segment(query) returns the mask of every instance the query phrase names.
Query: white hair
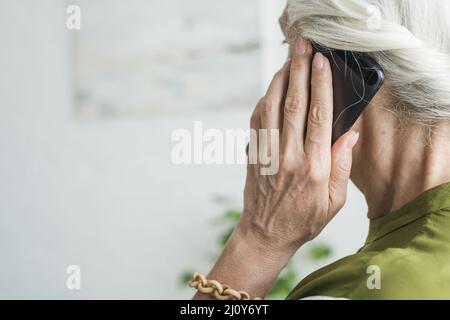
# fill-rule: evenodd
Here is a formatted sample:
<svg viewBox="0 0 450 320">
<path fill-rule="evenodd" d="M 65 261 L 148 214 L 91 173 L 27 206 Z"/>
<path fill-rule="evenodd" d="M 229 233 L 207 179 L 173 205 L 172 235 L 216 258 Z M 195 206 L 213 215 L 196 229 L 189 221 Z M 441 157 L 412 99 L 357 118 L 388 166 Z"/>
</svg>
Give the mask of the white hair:
<svg viewBox="0 0 450 320">
<path fill-rule="evenodd" d="M 301 36 L 331 48 L 370 53 L 384 69 L 386 74 L 386 83 L 396 102 L 394 110 L 406 115 L 410 119 L 425 123 L 431 123 L 441 120 L 450 120 L 450 1 L 445 0 L 288 0 L 286 17 L 289 33 L 293 32 L 297 36 Z"/>
</svg>

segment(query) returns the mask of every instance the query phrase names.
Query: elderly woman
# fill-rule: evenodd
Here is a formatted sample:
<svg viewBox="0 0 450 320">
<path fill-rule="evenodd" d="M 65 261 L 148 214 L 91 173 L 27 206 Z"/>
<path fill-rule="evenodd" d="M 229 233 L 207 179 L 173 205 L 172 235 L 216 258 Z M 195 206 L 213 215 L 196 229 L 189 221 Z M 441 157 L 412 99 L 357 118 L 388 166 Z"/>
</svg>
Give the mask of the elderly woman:
<svg viewBox="0 0 450 320">
<path fill-rule="evenodd" d="M 290 0 L 280 22 L 290 48 L 289 59 L 275 76 L 266 94 L 257 105 L 251 120 L 251 127 L 257 129 L 280 129 L 279 171 L 274 175 L 260 175 L 261 164 L 249 164 L 244 196 L 243 216 L 218 260 L 204 281 L 228 284 L 230 292 L 242 297 L 264 297 L 283 268 L 300 247 L 315 237 L 339 211 L 345 203 L 347 185 L 350 178 L 367 199 L 370 227 L 366 242 L 359 251 L 319 270 L 302 280 L 287 298 L 294 299 L 322 296 L 338 298 L 369 299 L 450 298 L 450 20 L 450 2 L 445 0 L 316 0 Z M 387 80 L 352 128 L 331 146 L 333 104 L 332 63 L 321 53 L 313 54 L 311 42 L 318 43 L 326 47 L 367 53 L 383 67 Z M 367 282 L 370 268 L 378 272 L 380 278 L 373 287 Z M 214 295 L 199 292 L 193 297 L 199 299 L 214 298 Z M 257 147 L 267 149 L 267 142 L 262 139 Z"/>
</svg>

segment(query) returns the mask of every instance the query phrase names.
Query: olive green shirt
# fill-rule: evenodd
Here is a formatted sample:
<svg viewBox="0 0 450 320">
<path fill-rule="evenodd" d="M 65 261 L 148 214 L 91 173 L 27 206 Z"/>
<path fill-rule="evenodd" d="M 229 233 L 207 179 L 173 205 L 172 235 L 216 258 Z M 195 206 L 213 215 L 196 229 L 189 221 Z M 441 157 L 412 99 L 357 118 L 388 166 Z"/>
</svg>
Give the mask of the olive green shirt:
<svg viewBox="0 0 450 320">
<path fill-rule="evenodd" d="M 298 299 L 314 296 L 342 297 L 352 299 L 450 299 L 450 182 L 427 191 L 397 211 L 370 221 L 369 231 L 365 245 L 354 254 L 337 261 L 309 275 L 298 284 L 286 299 Z"/>
</svg>

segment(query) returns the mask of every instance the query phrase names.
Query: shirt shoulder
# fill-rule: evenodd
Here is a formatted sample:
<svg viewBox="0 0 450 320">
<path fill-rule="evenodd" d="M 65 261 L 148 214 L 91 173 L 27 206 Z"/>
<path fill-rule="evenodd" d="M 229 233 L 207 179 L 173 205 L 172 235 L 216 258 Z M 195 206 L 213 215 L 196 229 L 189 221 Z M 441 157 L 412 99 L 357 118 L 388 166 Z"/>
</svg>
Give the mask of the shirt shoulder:
<svg viewBox="0 0 450 320">
<path fill-rule="evenodd" d="M 336 298 L 365 299 L 450 299 L 450 264 L 441 261 L 442 257 L 409 248 L 390 248 L 377 252 L 360 252 L 337 261 L 313 273 L 300 282 L 287 299 L 301 299 L 306 297 L 327 296 Z"/>
</svg>

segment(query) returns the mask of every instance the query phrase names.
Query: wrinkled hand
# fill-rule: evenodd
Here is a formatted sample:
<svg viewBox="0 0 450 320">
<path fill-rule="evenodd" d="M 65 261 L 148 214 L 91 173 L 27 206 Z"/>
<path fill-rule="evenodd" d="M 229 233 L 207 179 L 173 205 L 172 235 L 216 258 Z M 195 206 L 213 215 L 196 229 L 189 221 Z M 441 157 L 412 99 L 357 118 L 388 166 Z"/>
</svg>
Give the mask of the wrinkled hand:
<svg viewBox="0 0 450 320">
<path fill-rule="evenodd" d="M 292 58 L 275 76 L 266 94 L 258 104 L 251 119 L 251 128 L 258 130 L 263 129 L 261 135 L 251 136 L 249 159 L 244 197 L 244 210 L 237 227 L 229 239 L 208 277 L 229 285 L 233 288 L 246 291 L 253 296 L 263 297 L 272 286 L 281 271 L 300 246 L 315 237 L 342 207 L 345 201 L 352 160 L 352 150 L 358 139 L 358 134 L 351 131 L 339 138 L 331 149 L 332 134 L 333 102 L 332 75 L 329 62 L 320 52 L 313 59 L 311 44 L 302 40 L 297 43 Z M 276 164 L 266 162 L 266 157 L 255 156 L 255 148 L 263 154 L 267 154 Z M 193 299 L 212 299 L 209 295 L 197 293 Z M 278 137 L 271 134 L 272 129 L 279 133 Z M 266 170 L 268 166 L 276 171 Z"/>
<path fill-rule="evenodd" d="M 321 231 L 344 205 L 352 161 L 352 150 L 360 135 L 352 131 L 346 133 L 331 148 L 333 109 L 332 73 L 328 59 L 318 52 L 313 58 L 311 43 L 301 39 L 297 44 L 291 60 L 275 75 L 266 94 L 259 102 L 251 118 L 251 127 L 256 130 L 265 129 L 269 131 L 266 139 L 258 139 L 258 149 L 271 153 L 270 129 L 279 129 L 279 160 L 278 173 L 271 175 L 261 175 L 261 169 L 265 166 L 260 163 L 248 165 L 247 177 L 244 195 L 244 211 L 236 232 L 246 239 L 250 238 L 269 249 L 293 254 L 301 245 L 317 236 Z"/>
</svg>

